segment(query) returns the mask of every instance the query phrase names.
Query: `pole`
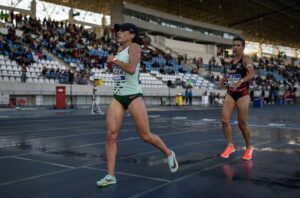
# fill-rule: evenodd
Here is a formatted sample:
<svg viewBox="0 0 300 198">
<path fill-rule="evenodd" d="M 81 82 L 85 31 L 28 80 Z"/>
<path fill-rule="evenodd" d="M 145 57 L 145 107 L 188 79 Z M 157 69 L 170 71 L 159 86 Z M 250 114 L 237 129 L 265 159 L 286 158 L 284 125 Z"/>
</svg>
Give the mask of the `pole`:
<svg viewBox="0 0 300 198">
<path fill-rule="evenodd" d="M 95 114 L 95 109 L 94 111 L 95 103 L 95 94 L 96 90 L 95 86 L 93 86 L 92 95 L 92 103 L 91 110 L 91 114 Z"/>
<path fill-rule="evenodd" d="M 73 109 L 74 107 L 73 101 L 72 88 L 72 82 L 70 85 L 70 98 L 71 96 L 70 101 L 70 109 Z"/>
<path fill-rule="evenodd" d="M 169 106 L 171 106 L 171 101 L 170 90 L 170 86 L 168 87 L 169 97 Z"/>
<path fill-rule="evenodd" d="M 96 112 L 102 115 L 104 114 L 101 110 L 101 109 L 99 105 L 96 101 L 96 92 L 97 90 L 95 82 L 94 82 L 92 94 L 92 103 L 91 110 L 91 114 L 95 114 L 95 112 Z"/>
</svg>

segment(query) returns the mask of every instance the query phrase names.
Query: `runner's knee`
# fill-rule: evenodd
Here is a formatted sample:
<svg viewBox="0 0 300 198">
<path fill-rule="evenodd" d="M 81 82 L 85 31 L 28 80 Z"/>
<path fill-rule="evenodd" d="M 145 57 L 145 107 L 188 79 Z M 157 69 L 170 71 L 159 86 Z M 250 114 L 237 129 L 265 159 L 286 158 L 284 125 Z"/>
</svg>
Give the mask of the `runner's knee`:
<svg viewBox="0 0 300 198">
<path fill-rule="evenodd" d="M 142 133 L 144 134 L 140 135 L 142 140 L 149 143 L 153 141 L 150 140 L 152 140 L 152 136 L 151 133 Z"/>
<path fill-rule="evenodd" d="M 244 121 L 239 121 L 238 124 L 239 128 L 243 131 L 247 129 L 247 123 Z"/>
<path fill-rule="evenodd" d="M 224 119 L 223 117 L 222 121 L 222 125 L 225 126 L 229 126 L 230 124 L 230 120 L 228 119 Z"/>
<path fill-rule="evenodd" d="M 118 131 L 117 129 L 108 127 L 107 130 L 106 140 L 108 144 L 112 144 L 115 143 L 115 142 L 117 138 Z"/>
</svg>

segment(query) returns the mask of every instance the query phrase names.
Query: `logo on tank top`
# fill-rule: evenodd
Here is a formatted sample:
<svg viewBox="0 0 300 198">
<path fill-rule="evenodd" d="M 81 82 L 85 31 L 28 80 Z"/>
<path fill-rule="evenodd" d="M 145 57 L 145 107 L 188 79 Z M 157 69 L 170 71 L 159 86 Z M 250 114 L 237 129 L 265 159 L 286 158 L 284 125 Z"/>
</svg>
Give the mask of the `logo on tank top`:
<svg viewBox="0 0 300 198">
<path fill-rule="evenodd" d="M 228 73 L 236 73 L 237 71 L 238 70 L 230 69 L 229 68 Z"/>
<path fill-rule="evenodd" d="M 242 63 L 238 63 L 236 67 L 236 69 L 241 69 L 242 65 Z"/>
</svg>

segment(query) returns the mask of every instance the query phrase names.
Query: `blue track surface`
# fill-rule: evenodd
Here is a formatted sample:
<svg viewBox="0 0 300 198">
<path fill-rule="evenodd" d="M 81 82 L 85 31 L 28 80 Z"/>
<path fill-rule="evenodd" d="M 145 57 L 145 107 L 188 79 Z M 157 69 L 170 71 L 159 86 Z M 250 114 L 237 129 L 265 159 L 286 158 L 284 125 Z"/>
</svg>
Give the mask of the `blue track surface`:
<svg viewBox="0 0 300 198">
<path fill-rule="evenodd" d="M 157 134 L 176 152 L 180 165 L 180 171 L 174 174 L 170 173 L 163 155 L 156 149 L 140 140 L 136 132 L 134 124 L 130 116 L 126 116 L 118 139 L 117 184 L 103 189 L 96 188 L 96 181 L 105 175 L 105 155 L 104 151 L 105 135 L 105 117 L 101 115 L 90 115 L 88 110 L 66 111 L 60 111 L 46 110 L 42 111 L 0 112 L 0 198 L 37 198 L 70 197 L 74 198 L 101 197 L 119 198 L 128 197 L 231 197 L 289 197 L 300 197 L 300 106 L 277 106 L 250 110 L 249 123 L 254 149 L 254 159 L 250 162 L 244 162 L 242 158 L 244 147 L 243 138 L 236 125 L 236 113 L 232 117 L 234 140 L 237 150 L 229 159 L 223 160 L 218 155 L 226 147 L 220 123 L 220 108 L 177 108 L 173 107 L 153 108 L 149 111 L 150 122 L 152 131 Z"/>
</svg>

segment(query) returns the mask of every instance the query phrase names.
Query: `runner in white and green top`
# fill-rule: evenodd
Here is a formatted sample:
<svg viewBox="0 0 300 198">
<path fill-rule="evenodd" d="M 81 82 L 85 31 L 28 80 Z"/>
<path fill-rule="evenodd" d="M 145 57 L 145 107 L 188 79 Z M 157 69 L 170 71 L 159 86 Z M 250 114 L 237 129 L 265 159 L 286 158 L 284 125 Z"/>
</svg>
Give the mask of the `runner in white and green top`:
<svg viewBox="0 0 300 198">
<path fill-rule="evenodd" d="M 117 65 L 116 64 L 113 66 L 114 84 L 114 98 L 121 103 L 124 108 L 124 109 L 128 109 L 128 107 L 133 100 L 138 97 L 142 97 L 142 89 L 139 82 L 139 77 L 140 63 L 138 63 L 135 70 L 134 74 L 130 74 L 126 72 Z M 115 57 L 118 60 L 124 63 L 129 63 L 129 46 L 128 46 L 117 54 Z"/>
<path fill-rule="evenodd" d="M 179 166 L 175 156 L 175 153 L 168 148 L 160 138 L 160 137 L 152 133 L 150 130 L 148 117 L 143 98 L 142 91 L 139 81 L 139 72 L 141 52 L 140 53 L 138 30 L 136 26 L 129 23 L 118 25 L 117 23 L 114 28 L 117 33 L 117 38 L 120 45 L 119 53 L 115 57 L 111 56 L 107 57 L 107 62 L 114 64 L 113 68 L 114 78 L 114 96 L 107 112 L 106 122 L 107 124 L 106 147 L 106 153 L 108 173 L 106 176 L 97 182 L 97 186 L 102 187 L 117 183 L 115 176 L 115 166 L 117 149 L 116 140 L 127 108 L 135 122 L 137 130 L 141 139 L 159 149 L 166 156 L 170 171 L 173 173 L 178 170 Z"/>
<path fill-rule="evenodd" d="M 135 73 L 132 75 L 127 73 L 116 65 L 113 69 L 114 79 L 114 95 L 121 95 L 119 96 L 131 95 L 135 94 L 142 93 L 142 90 L 139 81 L 139 75 L 140 63 L 138 63 L 136 67 Z M 124 63 L 129 63 L 129 56 L 128 49 L 129 51 L 129 46 L 123 50 L 116 55 L 115 58 Z"/>
</svg>

